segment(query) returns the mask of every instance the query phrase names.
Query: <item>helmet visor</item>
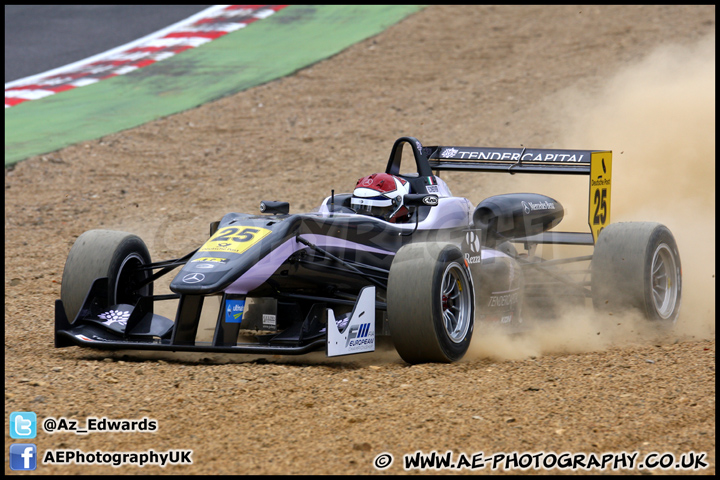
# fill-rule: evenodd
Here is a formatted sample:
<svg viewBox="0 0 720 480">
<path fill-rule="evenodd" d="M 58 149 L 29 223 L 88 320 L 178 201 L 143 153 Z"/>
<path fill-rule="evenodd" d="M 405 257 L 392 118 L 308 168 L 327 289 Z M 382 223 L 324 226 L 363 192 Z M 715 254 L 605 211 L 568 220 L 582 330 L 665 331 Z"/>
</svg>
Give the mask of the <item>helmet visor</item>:
<svg viewBox="0 0 720 480">
<path fill-rule="evenodd" d="M 392 200 L 381 196 L 366 198 L 354 197 L 351 201 L 352 208 L 359 214 L 370 215 L 379 218 L 383 218 L 394 210 L 393 204 Z"/>
</svg>

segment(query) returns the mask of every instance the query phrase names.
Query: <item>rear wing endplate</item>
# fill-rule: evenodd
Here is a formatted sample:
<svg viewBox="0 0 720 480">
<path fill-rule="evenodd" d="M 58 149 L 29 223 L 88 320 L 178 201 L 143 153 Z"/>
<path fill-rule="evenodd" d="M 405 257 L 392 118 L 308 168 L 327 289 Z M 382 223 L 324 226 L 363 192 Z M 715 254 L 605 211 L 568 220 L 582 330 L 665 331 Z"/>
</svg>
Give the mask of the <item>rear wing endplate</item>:
<svg viewBox="0 0 720 480">
<path fill-rule="evenodd" d="M 435 171 L 469 171 L 546 174 L 589 175 L 589 199 L 588 222 L 595 242 L 601 230 L 610 223 L 610 212 L 612 161 L 612 151 L 544 149 L 431 146 L 423 147 L 420 155 L 425 157 L 431 169 Z"/>
</svg>

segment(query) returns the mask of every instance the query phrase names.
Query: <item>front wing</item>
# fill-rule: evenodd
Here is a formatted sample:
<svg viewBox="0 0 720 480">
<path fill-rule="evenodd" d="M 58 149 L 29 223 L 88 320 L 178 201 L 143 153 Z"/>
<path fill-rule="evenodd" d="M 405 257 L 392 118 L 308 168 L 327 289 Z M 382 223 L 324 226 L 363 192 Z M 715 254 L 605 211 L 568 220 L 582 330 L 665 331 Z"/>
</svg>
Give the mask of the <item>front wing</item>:
<svg viewBox="0 0 720 480">
<path fill-rule="evenodd" d="M 257 343 L 241 343 L 237 341 L 240 323 L 228 322 L 228 316 L 222 308 L 219 313 L 212 341 L 197 341 L 196 337 L 204 297 L 200 295 L 184 295 L 180 298 L 175 322 L 152 312 L 152 298 L 143 297 L 135 304 L 108 305 L 102 300 L 107 298 L 108 278 L 102 277 L 94 282 L 76 319 L 70 323 L 61 300 L 55 300 L 55 326 L 54 339 L 56 348 L 75 346 L 106 350 L 136 350 L 285 355 L 300 355 L 324 349 L 328 357 L 375 351 L 375 313 L 376 303 L 375 286 L 369 286 L 362 289 L 349 316 L 338 326 L 334 310 L 322 302 L 314 303 L 303 323 L 297 323 L 277 334 L 260 336 Z"/>
</svg>

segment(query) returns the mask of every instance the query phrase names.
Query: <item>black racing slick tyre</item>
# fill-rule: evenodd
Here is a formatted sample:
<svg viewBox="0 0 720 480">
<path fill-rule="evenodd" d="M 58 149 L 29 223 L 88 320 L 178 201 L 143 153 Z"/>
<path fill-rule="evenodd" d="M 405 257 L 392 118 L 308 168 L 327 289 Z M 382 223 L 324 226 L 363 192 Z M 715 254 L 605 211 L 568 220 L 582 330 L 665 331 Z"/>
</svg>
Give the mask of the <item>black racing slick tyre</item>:
<svg viewBox="0 0 720 480">
<path fill-rule="evenodd" d="M 138 289 L 131 286 L 138 280 L 150 276 L 151 271 L 141 271 L 137 268 L 151 263 L 151 258 L 145 243 L 138 237 L 130 233 L 106 230 L 90 230 L 79 236 L 70 251 L 63 272 L 61 288 L 61 299 L 69 322 L 74 321 L 94 280 L 100 277 L 109 277 L 107 305 L 124 303 L 134 305 L 140 297 L 152 295 L 152 283 Z"/>
<path fill-rule="evenodd" d="M 680 306 L 682 289 L 680 257 L 675 239 L 669 229 L 662 224 L 649 222 L 628 222 L 609 225 L 602 230 L 596 243 L 591 264 L 591 287 L 594 308 L 599 311 L 610 312 L 619 312 L 631 309 L 637 309 L 649 320 L 667 324 L 674 324 L 678 317 Z"/>
<path fill-rule="evenodd" d="M 387 310 L 390 335 L 396 350 L 404 361 L 412 364 L 430 362 L 453 362 L 461 359 L 468 349 L 472 336 L 474 324 L 474 291 L 471 276 L 458 247 L 451 244 L 419 243 L 404 246 L 397 252 L 391 265 L 388 282 L 387 299 Z"/>
</svg>

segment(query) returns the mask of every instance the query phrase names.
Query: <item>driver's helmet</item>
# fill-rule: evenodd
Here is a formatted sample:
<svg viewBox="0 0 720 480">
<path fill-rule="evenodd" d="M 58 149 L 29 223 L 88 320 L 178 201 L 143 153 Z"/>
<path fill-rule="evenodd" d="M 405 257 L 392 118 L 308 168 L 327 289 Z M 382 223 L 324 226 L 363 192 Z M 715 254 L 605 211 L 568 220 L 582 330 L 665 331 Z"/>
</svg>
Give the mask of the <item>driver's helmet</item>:
<svg viewBox="0 0 720 480">
<path fill-rule="evenodd" d="M 376 217 L 394 223 L 406 221 L 409 216 L 409 211 L 403 204 L 403 197 L 410 192 L 410 185 L 408 181 L 400 177 L 385 173 L 377 173 L 359 179 L 353 192 L 351 203 L 352 207 L 357 213 Z"/>
</svg>

